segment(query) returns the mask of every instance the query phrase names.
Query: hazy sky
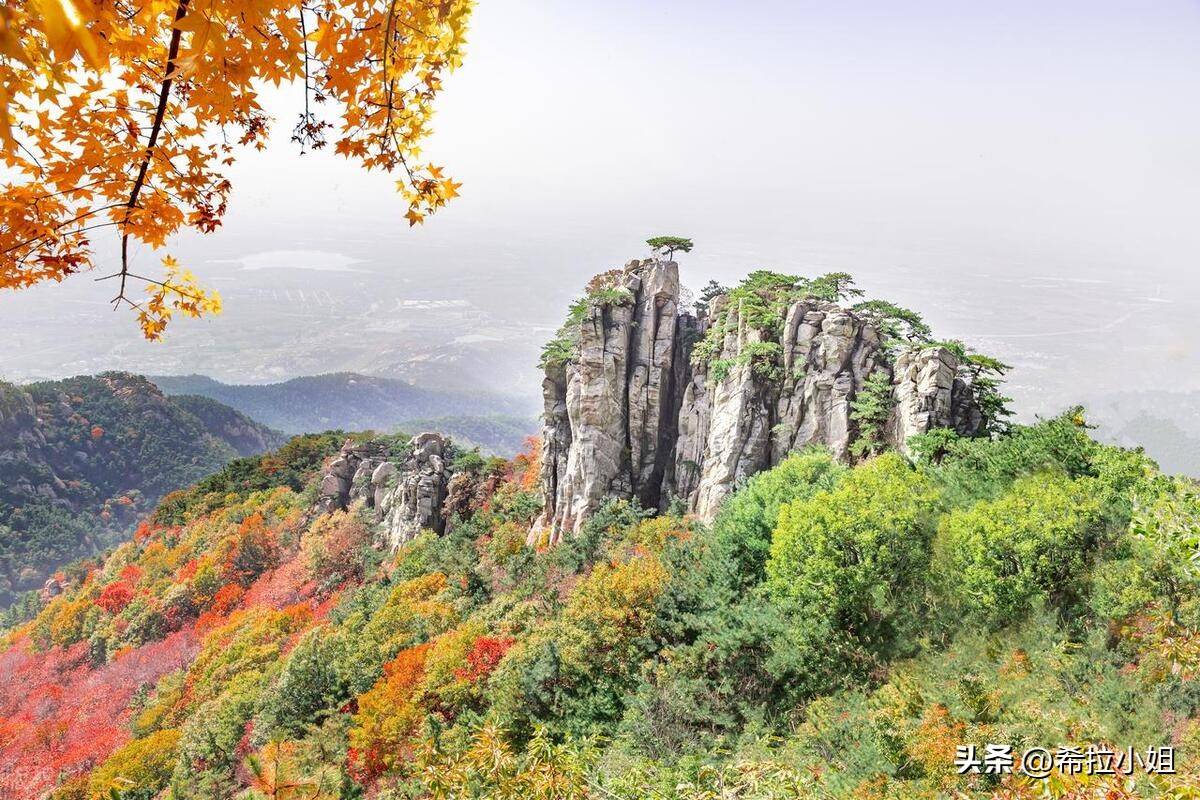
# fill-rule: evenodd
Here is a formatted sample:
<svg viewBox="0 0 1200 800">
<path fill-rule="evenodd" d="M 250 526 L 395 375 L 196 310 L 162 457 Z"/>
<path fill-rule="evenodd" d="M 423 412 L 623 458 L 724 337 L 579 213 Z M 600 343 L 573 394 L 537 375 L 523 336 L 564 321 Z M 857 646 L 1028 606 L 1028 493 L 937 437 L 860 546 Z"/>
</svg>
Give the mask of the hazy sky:
<svg viewBox="0 0 1200 800">
<path fill-rule="evenodd" d="M 729 282 L 758 266 L 805 273 L 845 268 L 872 292 L 923 310 L 941 334 L 965 337 L 1019 365 L 1013 380 L 1026 411 L 1108 388 L 1200 388 L 1197 257 L 1200 253 L 1200 2 L 1098 0 L 731 2 L 664 0 L 479 0 L 465 67 L 448 82 L 427 151 L 464 182 L 463 197 L 420 229 L 407 230 L 389 180 L 324 153 L 297 156 L 287 139 L 300 100 L 295 89 L 268 95 L 280 119 L 270 151 L 247 156 L 232 172 L 236 190 L 224 230 L 213 236 L 187 238 L 175 247 L 190 267 L 216 277 L 230 310 L 224 319 L 179 325 L 165 346 L 138 343 L 133 326 L 94 321 L 105 296 L 87 281 L 0 299 L 0 333 L 20 338 L 23 353 L 51 353 L 63 366 L 14 357 L 5 369 L 17 377 L 146 362 L 182 373 L 251 318 L 255 300 L 239 288 L 267 273 L 302 288 L 311 270 L 245 271 L 247 264 L 357 269 L 364 311 L 379 294 L 430 299 L 464 297 L 490 319 L 534 325 L 513 346 L 529 350 L 590 275 L 641 253 L 646 235 L 675 232 L 695 238 L 698 248 L 683 263 L 684 281 L 698 288 L 711 276 Z M 225 379 L 259 379 L 268 374 L 247 350 L 244 370 L 227 360 L 212 369 Z M 65 344 L 61 332 L 64 313 L 99 329 Z M 39 317 L 30 312 L 57 297 L 72 299 Z M 286 324 L 312 325 L 300 305 Z"/>
</svg>

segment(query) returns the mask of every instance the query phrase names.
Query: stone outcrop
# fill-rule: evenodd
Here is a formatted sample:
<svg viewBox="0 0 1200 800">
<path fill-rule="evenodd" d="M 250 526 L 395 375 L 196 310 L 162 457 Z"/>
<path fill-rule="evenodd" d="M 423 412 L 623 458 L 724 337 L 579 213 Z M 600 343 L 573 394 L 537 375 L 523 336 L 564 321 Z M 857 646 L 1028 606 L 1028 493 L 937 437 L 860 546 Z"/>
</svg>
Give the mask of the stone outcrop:
<svg viewBox="0 0 1200 800">
<path fill-rule="evenodd" d="M 962 435 L 975 435 L 984 425 L 982 414 L 975 403 L 969 386 L 958 374 L 959 361 L 956 355 L 944 347 L 931 347 L 920 350 L 903 352 L 896 360 L 893 371 L 894 398 L 896 405 L 888 425 L 888 438 L 903 452 L 907 453 L 907 442 L 914 436 L 926 433 L 935 428 L 950 428 Z"/>
<path fill-rule="evenodd" d="M 590 301 L 574 335 L 575 358 L 547 365 L 543 389 L 545 405 L 542 460 L 545 507 L 529 538 L 554 540 L 576 530 L 607 498 L 636 498 L 644 507 L 661 508 L 678 499 L 693 513 L 709 520 L 738 482 L 783 460 L 790 452 L 812 445 L 823 446 L 842 461 L 849 461 L 858 432 L 852 404 L 872 373 L 881 370 L 892 377 L 894 408 L 884 430 L 888 443 L 904 451 L 907 439 L 936 427 L 950 427 L 967 436 L 978 432 L 984 423 L 952 351 L 937 347 L 903 353 L 891 364 L 879 331 L 865 318 L 836 304 L 813 299 L 795 301 L 784 307 L 772 339 L 750 320 L 751 310 L 731 306 L 723 295 L 713 299 L 706 315 L 698 319 L 680 308 L 679 268 L 673 261 L 631 261 L 619 275 L 620 292 L 604 292 Z M 692 349 L 718 323 L 704 359 L 693 359 Z"/>
<path fill-rule="evenodd" d="M 358 499 L 373 512 L 386 544 L 393 549 L 428 529 L 440 534 L 445 531 L 447 521 L 452 515 L 444 509 L 453 477 L 449 464 L 451 449 L 450 442 L 437 433 L 422 433 L 411 439 L 406 457 L 397 459 L 389 458 L 380 443 L 373 441 L 358 443 L 348 440 L 339 453 L 328 465 L 321 481 L 319 498 L 314 510 L 319 514 L 347 508 Z"/>
<path fill-rule="evenodd" d="M 437 433 L 423 433 L 412 439 L 411 452 L 391 477 L 378 484 L 371 478 L 376 491 L 383 490 L 377 508 L 378 515 L 384 524 L 390 546 L 394 548 L 412 539 L 426 528 L 440 534 L 445 531 L 445 517 L 442 512 L 451 477 L 446 460 L 448 453 L 448 442 Z M 393 479 L 395 484 L 390 486 L 386 482 Z"/>
<path fill-rule="evenodd" d="M 327 466 L 319 486 L 319 497 L 315 509 L 319 514 L 347 508 L 354 499 L 367 496 L 365 486 L 375 466 L 383 461 L 383 449 L 375 442 L 356 443 L 348 439 L 337 455 Z"/>
</svg>

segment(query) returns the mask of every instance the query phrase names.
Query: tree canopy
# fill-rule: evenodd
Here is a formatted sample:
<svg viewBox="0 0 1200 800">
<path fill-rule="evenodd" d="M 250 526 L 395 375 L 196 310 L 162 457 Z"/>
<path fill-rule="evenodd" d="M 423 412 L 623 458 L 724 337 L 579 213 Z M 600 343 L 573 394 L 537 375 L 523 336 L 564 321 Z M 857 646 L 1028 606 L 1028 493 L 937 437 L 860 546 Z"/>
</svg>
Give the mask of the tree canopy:
<svg viewBox="0 0 1200 800">
<path fill-rule="evenodd" d="M 686 253 L 691 251 L 694 245 L 691 239 L 677 236 L 656 236 L 645 241 L 654 251 L 666 251 L 667 257 L 672 258 L 675 252 L 678 251 Z"/>
<path fill-rule="evenodd" d="M 291 137 L 303 148 L 324 148 L 331 139 L 336 152 L 369 168 L 398 174 L 397 189 L 409 206 L 405 218 L 414 226 L 456 196 L 460 185 L 420 155 L 444 75 L 460 65 L 472 0 L 309 0 L 148 0 L 128 1 L 16 0 L 0 6 L 0 157 L 8 176 L 0 206 L 0 288 L 23 288 L 102 266 L 93 249 L 93 233 L 102 230 L 115 234 L 120 256 L 102 278 L 116 283 L 112 305 L 133 309 L 146 338 L 159 339 L 174 313 L 192 316 L 220 312 L 221 300 L 167 253 L 156 269 L 137 263 L 130 244 L 142 243 L 157 251 L 184 228 L 210 233 L 221 224 L 232 187 L 225 173 L 242 149 L 263 149 L 271 120 L 260 102 L 259 86 L 291 82 L 304 94 L 305 106 Z"/>
</svg>

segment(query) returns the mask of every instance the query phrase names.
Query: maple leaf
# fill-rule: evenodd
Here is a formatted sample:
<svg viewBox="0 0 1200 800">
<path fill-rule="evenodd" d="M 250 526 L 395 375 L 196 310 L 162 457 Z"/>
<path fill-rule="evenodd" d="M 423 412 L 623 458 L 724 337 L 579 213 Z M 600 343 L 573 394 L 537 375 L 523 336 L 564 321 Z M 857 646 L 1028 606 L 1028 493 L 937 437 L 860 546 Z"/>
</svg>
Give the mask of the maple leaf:
<svg viewBox="0 0 1200 800">
<path fill-rule="evenodd" d="M 206 233 L 219 228 L 232 187 L 222 172 L 234 164 L 230 142 L 263 149 L 270 121 L 259 101 L 260 84 L 293 84 L 307 101 L 300 143 L 318 147 L 329 128 L 335 152 L 368 168 L 394 172 L 410 226 L 421 223 L 458 194 L 459 186 L 435 166 L 415 168 L 444 75 L 460 63 L 473 0 L 215 0 L 167 0 L 130 4 L 80 0 L 16 0 L 0 6 L 0 161 L 10 182 L 0 203 L 0 289 L 26 287 L 97 267 L 91 237 L 103 230 L 120 240 L 120 263 L 106 278 L 117 286 L 113 305 L 133 309 L 146 339 L 160 339 L 173 317 L 218 313 L 222 302 L 168 256 L 157 270 L 141 270 L 130 255 L 139 243 L 158 250 L 187 228 Z M 332 110 L 339 118 L 323 119 L 309 101 Z M 141 284 L 147 292 L 139 301 L 133 289 Z"/>
</svg>

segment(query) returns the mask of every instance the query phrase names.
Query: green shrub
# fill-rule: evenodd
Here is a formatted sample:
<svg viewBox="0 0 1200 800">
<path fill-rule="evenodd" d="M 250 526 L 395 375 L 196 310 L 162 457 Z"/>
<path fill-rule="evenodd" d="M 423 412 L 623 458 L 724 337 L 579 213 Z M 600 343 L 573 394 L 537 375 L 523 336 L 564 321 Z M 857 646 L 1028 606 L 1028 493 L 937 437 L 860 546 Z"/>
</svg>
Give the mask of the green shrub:
<svg viewBox="0 0 1200 800">
<path fill-rule="evenodd" d="M 930 481 L 896 454 L 885 454 L 856 467 L 831 489 L 782 506 L 766 569 L 770 594 L 782 602 L 794 601 L 805 618 L 826 620 L 834 630 L 850 632 L 870 653 L 887 654 L 895 647 L 912 648 L 912 635 L 923 608 L 923 594 L 929 559 L 932 525 L 930 510 L 936 494 Z"/>
<path fill-rule="evenodd" d="M 713 554 L 719 562 L 717 570 L 729 576 L 731 585 L 743 588 L 759 583 L 763 578 L 772 535 L 778 520 L 780 508 L 787 503 L 830 490 L 847 471 L 824 450 L 814 449 L 792 455 L 773 468 L 756 475 L 724 502 L 712 525 Z"/>
<path fill-rule="evenodd" d="M 1042 474 L 1018 480 L 1002 497 L 949 513 L 940 524 L 937 541 L 937 570 L 954 617 L 965 615 L 999 627 L 1018 622 L 1042 601 L 1065 611 L 1076 607 L 1087 578 L 1087 567 L 1098 541 L 1103 507 L 1093 484 L 1085 479 L 1073 480 L 1062 475 Z"/>
</svg>

